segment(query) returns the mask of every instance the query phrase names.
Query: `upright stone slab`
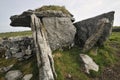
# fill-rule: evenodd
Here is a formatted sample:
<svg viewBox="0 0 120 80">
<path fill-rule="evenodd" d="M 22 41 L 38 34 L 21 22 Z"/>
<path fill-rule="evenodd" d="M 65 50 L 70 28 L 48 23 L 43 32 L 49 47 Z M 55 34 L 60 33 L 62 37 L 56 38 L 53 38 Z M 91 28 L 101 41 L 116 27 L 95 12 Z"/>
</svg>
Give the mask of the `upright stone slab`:
<svg viewBox="0 0 120 80">
<path fill-rule="evenodd" d="M 33 34 L 34 41 L 36 49 L 37 60 L 38 64 L 39 74 L 39 80 L 54 80 L 56 76 L 56 75 L 54 67 L 54 62 L 52 56 L 52 52 L 48 43 L 46 39 L 46 35 L 45 37 L 46 31 L 45 32 L 44 27 L 41 22 L 39 18 L 35 16 L 37 15 L 33 14 L 31 16 L 31 26 Z"/>
<path fill-rule="evenodd" d="M 82 48 L 83 48 L 87 40 L 97 32 L 99 32 L 97 31 L 101 28 L 99 27 L 104 27 L 103 31 L 100 36 L 98 40 L 94 42 L 96 43 L 93 44 L 93 46 L 96 45 L 98 46 L 103 45 L 104 42 L 106 41 L 112 30 L 113 23 L 114 17 L 114 12 L 113 11 L 111 12 L 105 13 L 101 15 L 91 18 L 81 21 L 74 23 L 75 28 L 76 26 L 76 32 L 77 30 L 75 37 L 75 44 Z M 104 26 L 102 26 L 98 25 L 99 21 L 102 19 L 105 18 L 109 20 L 109 23 L 104 23 Z"/>
</svg>

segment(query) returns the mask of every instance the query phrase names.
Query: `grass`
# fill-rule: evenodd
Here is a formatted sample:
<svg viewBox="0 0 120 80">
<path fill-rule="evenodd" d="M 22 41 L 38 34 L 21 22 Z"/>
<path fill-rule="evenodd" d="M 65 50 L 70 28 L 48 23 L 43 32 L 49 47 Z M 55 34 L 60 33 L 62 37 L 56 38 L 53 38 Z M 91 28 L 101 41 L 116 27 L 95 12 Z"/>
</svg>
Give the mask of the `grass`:
<svg viewBox="0 0 120 80">
<path fill-rule="evenodd" d="M 117 42 L 120 43 L 120 32 L 113 32 L 112 35 L 111 35 L 109 40 L 113 42 Z"/>
<path fill-rule="evenodd" d="M 31 80 L 38 80 L 38 70 L 37 65 L 36 56 L 34 55 L 33 57 L 27 60 L 19 62 L 19 61 L 14 65 L 16 66 L 13 66 L 12 70 L 18 70 L 22 71 L 23 75 L 30 74 L 32 73 L 33 75 L 33 79 Z"/>
<path fill-rule="evenodd" d="M 86 75 L 86 74 L 81 71 L 81 66 L 80 62 L 79 53 L 81 53 L 79 49 L 77 47 L 75 48 L 71 48 L 73 49 L 62 51 L 64 52 L 60 51 L 57 51 L 53 53 L 54 57 L 56 71 L 58 75 L 58 76 L 57 80 L 67 80 L 68 78 L 68 76 L 70 73 L 72 80 L 90 80 Z"/>
<path fill-rule="evenodd" d="M 18 36 L 27 36 L 32 35 L 32 32 L 30 31 L 22 31 L 20 32 L 10 32 L 4 33 L 0 33 L 0 38 L 5 38 Z"/>
<path fill-rule="evenodd" d="M 22 75 L 31 74 L 32 72 L 33 75 L 32 80 L 38 80 L 38 71 L 36 57 L 35 56 L 27 60 L 23 61 L 17 61 L 16 59 L 12 58 L 7 60 L 5 59 L 0 59 L 0 68 L 3 67 L 8 66 L 12 64 L 14 64 L 14 66 L 10 69 L 13 70 L 19 70 L 24 74 Z M 6 73 L 0 73 L 0 80 L 5 80 L 4 77 Z"/>
<path fill-rule="evenodd" d="M 83 54 L 87 54 L 92 57 L 94 61 L 98 64 L 100 68 L 99 72 L 91 71 L 90 70 L 90 75 L 88 75 L 85 73 L 83 68 L 83 64 L 80 59 L 79 54 L 83 52 L 77 47 L 74 47 L 68 50 L 68 49 L 61 51 L 57 50 L 53 52 L 54 59 L 55 63 L 55 67 L 57 74 L 58 75 L 57 80 L 91 80 L 92 78 L 99 77 L 102 72 L 103 72 L 104 68 L 112 66 L 118 62 L 120 61 L 118 56 L 115 54 L 120 53 L 120 36 L 120 32 L 113 32 L 108 41 L 106 41 L 105 45 L 97 48 L 94 48 L 89 51 Z M 32 80 L 38 80 L 38 72 L 36 58 L 35 56 L 27 60 L 21 62 L 17 61 L 14 59 L 6 60 L 2 58 L 0 60 L 0 67 L 9 65 L 13 63 L 15 63 L 14 68 L 13 66 L 12 70 L 17 69 L 21 70 L 22 71 L 24 75 L 29 73 L 33 73 L 33 77 Z M 31 32 L 27 31 L 23 32 L 22 33 L 20 32 L 14 33 L 14 36 L 22 35 L 21 36 L 27 35 L 31 35 Z M 9 33 L 0 34 L 0 37 L 4 36 L 9 37 L 13 36 Z M 5 73 L 3 74 L 0 73 L 0 80 L 4 80 L 4 77 Z M 69 79 L 69 74 L 71 77 L 71 79 Z"/>
<path fill-rule="evenodd" d="M 35 10 L 37 12 L 49 10 L 62 11 L 63 13 L 69 15 L 67 14 L 71 15 L 71 13 L 63 6 L 50 5 L 48 6 L 43 6 Z"/>
<path fill-rule="evenodd" d="M 58 79 L 56 80 L 67 80 L 68 73 L 69 74 L 71 74 L 72 78 L 72 80 L 91 80 L 91 78 L 99 77 L 102 72 L 103 72 L 104 68 L 114 66 L 119 60 L 120 62 L 119 57 L 116 56 L 117 53 L 118 55 L 119 48 L 120 50 L 120 44 L 116 44 L 116 43 L 120 43 L 120 35 L 119 37 L 120 33 L 118 32 L 113 32 L 108 41 L 106 41 L 105 45 L 98 48 L 95 48 L 95 47 L 89 51 L 83 54 L 88 54 L 89 56 L 93 58 L 94 61 L 98 64 L 100 69 L 99 72 L 91 71 L 90 70 L 90 75 L 86 75 L 84 71 L 82 69 L 82 64 L 80 60 L 79 54 L 83 53 L 82 52 L 79 48 L 75 47 L 77 48 L 71 48 L 73 49 L 62 51 L 64 52 L 58 51 L 54 52 L 54 54 L 55 58 L 54 56 L 56 70 L 58 75 Z M 115 47 L 118 46 L 119 46 L 119 47 Z M 113 46 L 114 44 L 114 48 Z"/>
</svg>

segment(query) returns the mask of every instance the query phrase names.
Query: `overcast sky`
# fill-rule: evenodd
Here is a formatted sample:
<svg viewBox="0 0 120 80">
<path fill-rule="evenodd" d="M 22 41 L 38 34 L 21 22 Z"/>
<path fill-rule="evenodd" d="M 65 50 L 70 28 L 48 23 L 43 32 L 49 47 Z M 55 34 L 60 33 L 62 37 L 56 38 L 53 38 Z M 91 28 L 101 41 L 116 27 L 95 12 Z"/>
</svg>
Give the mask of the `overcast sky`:
<svg viewBox="0 0 120 80">
<path fill-rule="evenodd" d="M 78 21 L 92 17 L 96 16 L 97 15 L 111 11 L 115 11 L 115 16 L 114 25 L 115 25 L 119 26 L 120 24 L 120 0 L 0 0 L 0 33 L 3 32 L 9 32 L 14 31 L 27 30 L 23 28 L 14 28 L 16 27 L 12 28 L 13 27 L 9 26 L 10 22 L 9 18 L 11 15 L 20 14 L 24 11 L 30 9 L 35 9 L 44 5 L 59 5 L 64 6 L 73 14 L 75 19 L 77 20 L 75 21 Z"/>
</svg>

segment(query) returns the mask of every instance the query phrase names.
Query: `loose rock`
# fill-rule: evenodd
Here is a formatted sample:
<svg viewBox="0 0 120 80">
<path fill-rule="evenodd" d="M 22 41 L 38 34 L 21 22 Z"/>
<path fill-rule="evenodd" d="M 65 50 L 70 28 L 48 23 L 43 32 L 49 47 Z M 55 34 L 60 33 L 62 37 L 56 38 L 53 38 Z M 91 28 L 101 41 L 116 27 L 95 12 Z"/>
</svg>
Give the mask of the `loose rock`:
<svg viewBox="0 0 120 80">
<path fill-rule="evenodd" d="M 87 55 L 83 54 L 80 54 L 80 58 L 81 58 L 85 65 L 86 73 L 90 74 L 89 70 L 93 70 L 97 72 L 99 70 L 99 66 L 94 62 L 92 58 Z"/>
<path fill-rule="evenodd" d="M 8 80 L 16 80 L 21 79 L 23 75 L 22 75 L 21 71 L 17 70 L 13 70 L 8 72 L 7 72 L 5 76 L 5 79 Z"/>
<path fill-rule="evenodd" d="M 31 80 L 31 79 L 33 75 L 34 74 L 26 74 L 23 78 L 22 80 Z"/>
</svg>

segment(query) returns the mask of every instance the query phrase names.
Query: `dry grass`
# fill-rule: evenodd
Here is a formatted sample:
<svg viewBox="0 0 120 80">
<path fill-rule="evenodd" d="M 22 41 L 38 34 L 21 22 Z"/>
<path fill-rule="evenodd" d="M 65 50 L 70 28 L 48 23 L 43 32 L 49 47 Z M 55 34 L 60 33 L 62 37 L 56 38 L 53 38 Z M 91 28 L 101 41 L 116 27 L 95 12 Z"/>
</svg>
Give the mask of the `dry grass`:
<svg viewBox="0 0 120 80">
<path fill-rule="evenodd" d="M 48 6 L 43 6 L 35 10 L 37 12 L 49 10 L 61 11 L 65 14 L 67 14 L 71 15 L 71 13 L 63 6 L 50 5 Z"/>
</svg>

